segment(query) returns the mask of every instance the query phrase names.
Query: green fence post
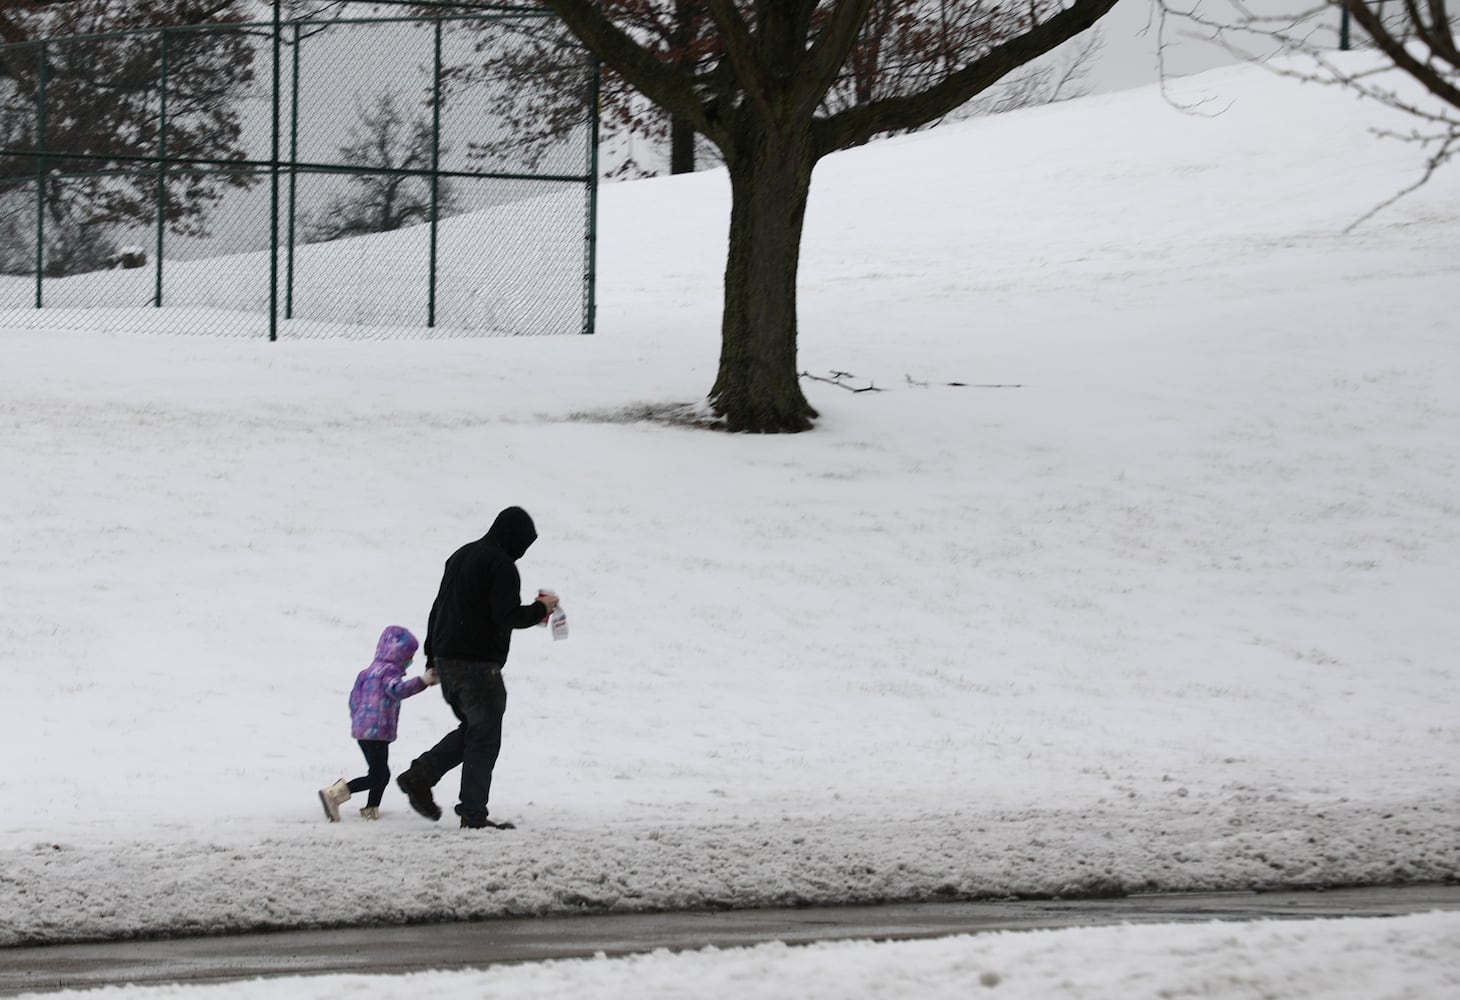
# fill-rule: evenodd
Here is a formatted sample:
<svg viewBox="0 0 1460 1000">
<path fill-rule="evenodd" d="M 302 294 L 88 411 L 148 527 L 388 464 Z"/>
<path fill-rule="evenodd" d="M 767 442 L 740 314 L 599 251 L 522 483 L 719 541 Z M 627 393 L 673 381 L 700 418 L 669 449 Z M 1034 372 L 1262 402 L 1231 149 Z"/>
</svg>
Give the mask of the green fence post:
<svg viewBox="0 0 1460 1000">
<path fill-rule="evenodd" d="M 442 24 L 438 15 L 434 27 L 434 44 L 432 146 L 431 154 L 429 256 L 428 328 L 434 328 L 436 321 L 436 304 L 437 286 L 439 187 L 441 79 L 442 57 Z"/>
<path fill-rule="evenodd" d="M 46 179 L 45 162 L 46 96 L 48 68 L 48 43 L 43 41 L 39 47 L 39 57 L 37 91 L 36 173 L 37 194 L 36 212 L 35 289 L 35 308 L 41 310 L 43 302 L 45 183 Z"/>
<path fill-rule="evenodd" d="M 280 61 L 281 31 L 280 0 L 273 0 L 272 43 L 272 125 L 270 170 L 271 184 L 271 231 L 269 309 L 269 341 L 277 341 L 279 238 L 279 178 L 280 156 Z"/>
<path fill-rule="evenodd" d="M 293 24 L 292 41 L 290 148 L 291 152 L 289 178 L 287 264 L 285 318 L 292 320 L 295 265 L 295 225 L 297 201 L 298 125 L 299 69 L 300 59 L 300 27 L 297 22 Z"/>
<path fill-rule="evenodd" d="M 601 63 L 594 58 L 591 81 L 589 104 L 588 197 L 586 247 L 586 280 L 587 284 L 583 334 L 588 335 L 595 333 L 596 317 L 596 246 L 597 240 L 596 225 L 599 163 L 598 158 L 601 87 Z"/>
<path fill-rule="evenodd" d="M 161 308 L 163 301 L 163 262 L 166 192 L 165 184 L 167 147 L 166 140 L 167 129 L 168 31 L 162 30 L 160 38 L 159 132 L 158 143 L 159 160 L 157 168 L 155 266 L 154 308 Z"/>
</svg>

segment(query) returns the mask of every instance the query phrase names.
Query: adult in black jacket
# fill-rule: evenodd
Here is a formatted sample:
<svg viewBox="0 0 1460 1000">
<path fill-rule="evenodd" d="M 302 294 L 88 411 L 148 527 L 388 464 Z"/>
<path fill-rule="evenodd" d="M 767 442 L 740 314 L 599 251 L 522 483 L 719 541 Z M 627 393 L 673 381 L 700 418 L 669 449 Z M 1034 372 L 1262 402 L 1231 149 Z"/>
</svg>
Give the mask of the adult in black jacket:
<svg viewBox="0 0 1460 1000">
<path fill-rule="evenodd" d="M 511 824 L 488 820 L 488 804 L 492 775 L 500 749 L 507 693 L 502 678 L 513 630 L 531 627 L 543 620 L 557 604 L 557 597 L 545 594 L 527 605 L 520 604 L 520 576 L 515 564 L 538 537 L 528 512 L 516 506 L 502 510 L 484 537 L 461 547 L 447 560 L 436 600 L 431 610 L 424 648 L 428 667 L 436 668 L 443 696 L 461 723 L 399 776 L 396 782 L 416 811 L 434 821 L 442 816 L 431 791 L 449 769 L 462 765 L 459 804 L 455 807 L 463 828 L 511 828 Z"/>
</svg>

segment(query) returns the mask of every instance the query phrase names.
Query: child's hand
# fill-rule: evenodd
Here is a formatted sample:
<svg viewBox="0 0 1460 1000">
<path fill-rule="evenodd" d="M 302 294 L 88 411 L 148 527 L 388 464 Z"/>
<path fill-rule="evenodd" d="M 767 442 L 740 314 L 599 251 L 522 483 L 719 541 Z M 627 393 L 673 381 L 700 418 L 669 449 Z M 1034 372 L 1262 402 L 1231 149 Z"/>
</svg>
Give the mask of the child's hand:
<svg viewBox="0 0 1460 1000">
<path fill-rule="evenodd" d="M 423 672 L 422 677 L 427 686 L 434 686 L 439 684 L 439 677 L 434 667 L 427 667 Z"/>
</svg>

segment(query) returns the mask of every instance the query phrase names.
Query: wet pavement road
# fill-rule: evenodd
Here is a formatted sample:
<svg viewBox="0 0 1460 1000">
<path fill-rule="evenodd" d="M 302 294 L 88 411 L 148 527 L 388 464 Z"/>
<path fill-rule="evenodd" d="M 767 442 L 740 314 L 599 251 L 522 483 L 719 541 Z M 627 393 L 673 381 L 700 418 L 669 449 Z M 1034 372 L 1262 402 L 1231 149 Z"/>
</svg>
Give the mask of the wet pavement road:
<svg viewBox="0 0 1460 1000">
<path fill-rule="evenodd" d="M 134 942 L 0 948 L 0 995 L 134 983 L 207 982 L 287 975 L 397 973 L 430 969 L 480 968 L 494 964 L 713 946 L 724 948 L 776 941 L 798 944 L 827 940 L 923 938 L 988 931 L 1061 928 L 1124 923 L 1391 916 L 1436 910 L 1460 910 L 1460 884 L 1314 891 L 1240 892 L 1131 896 L 1117 899 L 1013 901 L 499 919 L 480 922 L 292 932 Z"/>
</svg>

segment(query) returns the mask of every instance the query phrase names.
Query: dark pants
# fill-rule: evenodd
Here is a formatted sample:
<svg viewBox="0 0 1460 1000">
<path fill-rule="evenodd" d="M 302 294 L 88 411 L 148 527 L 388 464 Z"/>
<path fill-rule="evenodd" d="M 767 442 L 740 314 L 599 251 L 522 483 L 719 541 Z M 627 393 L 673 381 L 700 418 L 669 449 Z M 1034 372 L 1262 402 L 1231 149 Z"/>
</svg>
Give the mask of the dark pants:
<svg viewBox="0 0 1460 1000">
<path fill-rule="evenodd" d="M 390 772 L 388 767 L 389 743 L 385 741 L 373 740 L 358 740 L 358 744 L 364 756 L 368 769 L 367 775 L 353 779 L 347 784 L 352 794 L 369 789 L 368 806 L 379 807 L 390 777 Z"/>
<path fill-rule="evenodd" d="M 486 820 L 493 770 L 499 754 L 507 695 L 499 664 L 487 662 L 434 659 L 434 665 L 439 675 L 442 694 L 461 724 L 445 736 L 432 748 L 412 762 L 411 771 L 434 787 L 448 771 L 459 764 L 462 768 L 459 804 L 455 807 L 457 814 L 471 821 Z"/>
</svg>

